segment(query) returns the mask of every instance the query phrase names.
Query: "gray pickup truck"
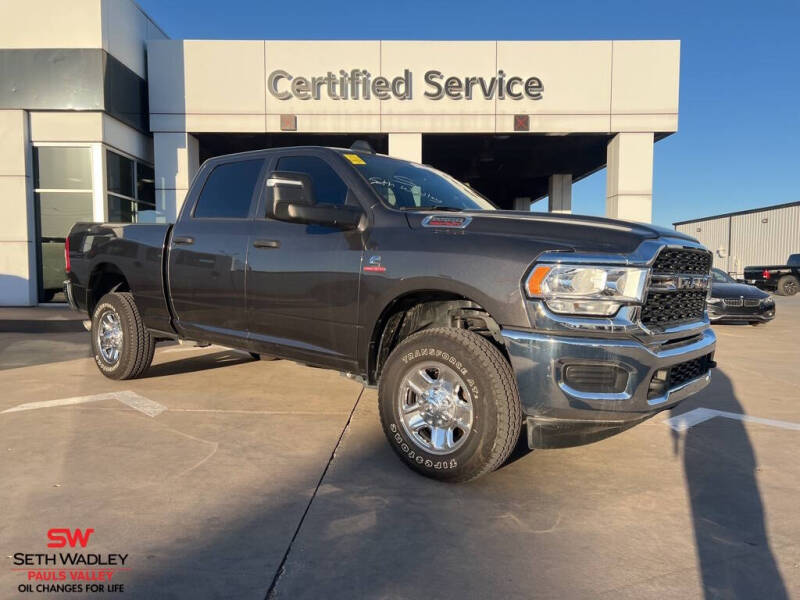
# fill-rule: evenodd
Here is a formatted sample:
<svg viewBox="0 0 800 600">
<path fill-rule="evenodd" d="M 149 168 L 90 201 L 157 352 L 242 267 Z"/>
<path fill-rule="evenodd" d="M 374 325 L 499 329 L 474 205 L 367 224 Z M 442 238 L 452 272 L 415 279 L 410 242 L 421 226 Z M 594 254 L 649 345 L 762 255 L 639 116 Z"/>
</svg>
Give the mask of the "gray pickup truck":
<svg viewBox="0 0 800 600">
<path fill-rule="evenodd" d="M 218 344 L 340 371 L 378 389 L 380 419 L 391 446 L 407 465 L 426 476 L 449 481 L 470 481 L 504 463 L 524 430 L 529 448 L 551 448 L 587 443 L 627 429 L 708 385 L 716 342 L 705 310 L 712 255 L 691 237 L 653 226 L 590 217 L 502 211 L 474 190 L 434 168 L 360 150 L 296 146 L 213 158 L 201 165 L 175 224 L 76 223 L 69 235 L 66 292 L 73 307 L 91 315 L 91 343 L 98 368 L 114 380 L 138 377 L 149 367 L 157 341 L 174 339 Z"/>
</svg>

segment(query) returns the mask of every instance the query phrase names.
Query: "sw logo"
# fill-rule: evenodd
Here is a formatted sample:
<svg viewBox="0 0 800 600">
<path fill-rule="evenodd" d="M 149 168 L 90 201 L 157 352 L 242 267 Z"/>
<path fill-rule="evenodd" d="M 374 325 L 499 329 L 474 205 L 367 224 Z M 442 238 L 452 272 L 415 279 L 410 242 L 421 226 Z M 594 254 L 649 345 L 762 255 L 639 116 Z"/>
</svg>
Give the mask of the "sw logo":
<svg viewBox="0 0 800 600">
<path fill-rule="evenodd" d="M 46 545 L 50 548 L 62 548 L 67 545 L 73 548 L 78 544 L 83 548 L 88 544 L 90 537 L 95 531 L 93 528 L 82 529 L 53 528 L 47 531 L 47 538 L 52 541 Z"/>
</svg>

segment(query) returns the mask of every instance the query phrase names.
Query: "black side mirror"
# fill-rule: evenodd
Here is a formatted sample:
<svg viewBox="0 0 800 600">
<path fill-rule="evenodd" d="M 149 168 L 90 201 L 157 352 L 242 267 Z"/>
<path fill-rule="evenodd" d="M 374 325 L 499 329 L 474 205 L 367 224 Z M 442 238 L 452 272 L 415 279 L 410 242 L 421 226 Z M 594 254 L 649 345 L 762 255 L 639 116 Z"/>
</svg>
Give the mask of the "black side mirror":
<svg viewBox="0 0 800 600">
<path fill-rule="evenodd" d="M 359 224 L 364 211 L 359 207 L 344 205 L 316 204 L 312 181 L 307 175 L 301 173 L 275 171 L 266 179 L 266 186 L 271 192 L 271 197 L 268 202 L 269 212 L 268 216 L 277 220 L 300 223 L 324 225 L 348 229 L 356 229 Z"/>
<path fill-rule="evenodd" d="M 357 229 L 364 213 L 360 207 L 341 205 L 317 205 L 289 204 L 287 208 L 288 220 L 299 223 L 323 225 L 345 229 Z"/>
</svg>

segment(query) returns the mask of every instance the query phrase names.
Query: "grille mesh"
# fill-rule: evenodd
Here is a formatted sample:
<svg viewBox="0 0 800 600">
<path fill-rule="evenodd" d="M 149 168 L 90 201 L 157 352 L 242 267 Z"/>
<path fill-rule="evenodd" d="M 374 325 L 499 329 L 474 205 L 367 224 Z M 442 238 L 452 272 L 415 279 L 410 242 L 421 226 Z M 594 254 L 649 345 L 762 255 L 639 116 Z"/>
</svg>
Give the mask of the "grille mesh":
<svg viewBox="0 0 800 600">
<path fill-rule="evenodd" d="M 653 265 L 653 272 L 659 274 L 674 274 L 678 273 L 693 274 L 708 274 L 711 267 L 712 258 L 710 253 L 704 250 L 682 249 L 665 249 L 660 252 Z"/>
<path fill-rule="evenodd" d="M 698 358 L 680 363 L 671 367 L 669 374 L 669 390 L 686 382 L 701 376 L 709 370 L 710 355 L 706 355 Z"/>
<path fill-rule="evenodd" d="M 663 328 L 682 323 L 702 319 L 706 304 L 706 291 L 698 290 L 677 290 L 675 291 L 648 291 L 641 313 L 641 322 L 648 327 Z M 712 257 L 709 252 L 697 249 L 664 249 L 659 253 L 652 267 L 654 274 L 693 274 L 706 275 L 710 272 Z"/>
</svg>

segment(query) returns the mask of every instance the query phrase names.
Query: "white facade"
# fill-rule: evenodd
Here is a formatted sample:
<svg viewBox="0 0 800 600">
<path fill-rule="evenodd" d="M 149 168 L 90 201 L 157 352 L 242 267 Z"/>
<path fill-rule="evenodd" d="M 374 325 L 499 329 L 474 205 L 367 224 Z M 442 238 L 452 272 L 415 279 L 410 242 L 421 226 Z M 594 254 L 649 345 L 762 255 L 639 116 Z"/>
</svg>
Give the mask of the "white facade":
<svg viewBox="0 0 800 600">
<path fill-rule="evenodd" d="M 172 40 L 131 0 L 6 0 L 0 25 L 0 264 L 0 305 L 30 305 L 50 295 L 43 282 L 59 238 L 43 219 L 68 221 L 73 209 L 77 219 L 103 221 L 119 214 L 119 205 L 130 203 L 127 220 L 174 220 L 200 161 L 216 152 L 246 149 L 262 143 L 285 144 L 296 139 L 364 136 L 379 140 L 390 155 L 438 166 L 437 158 L 461 154 L 465 182 L 469 170 L 489 178 L 511 156 L 502 177 L 518 177 L 501 206 L 526 210 L 531 202 L 546 197 L 553 212 L 571 212 L 571 183 L 601 168 L 607 167 L 606 211 L 611 217 L 650 222 L 652 211 L 653 143 L 677 130 L 680 46 L 678 41 L 280 41 Z M 87 175 L 79 183 L 47 188 L 35 178 L 36 165 L 47 147 L 73 149 L 86 160 Z M 120 190 L 119 161 L 130 169 L 136 189 Z M 154 189 L 153 211 L 146 209 L 142 180 Z M 439 154 L 431 160 L 430 149 L 437 145 Z M 53 64 L 65 64 L 63 73 L 53 69 Z M 504 178 L 491 184 L 503 188 Z"/>
</svg>

